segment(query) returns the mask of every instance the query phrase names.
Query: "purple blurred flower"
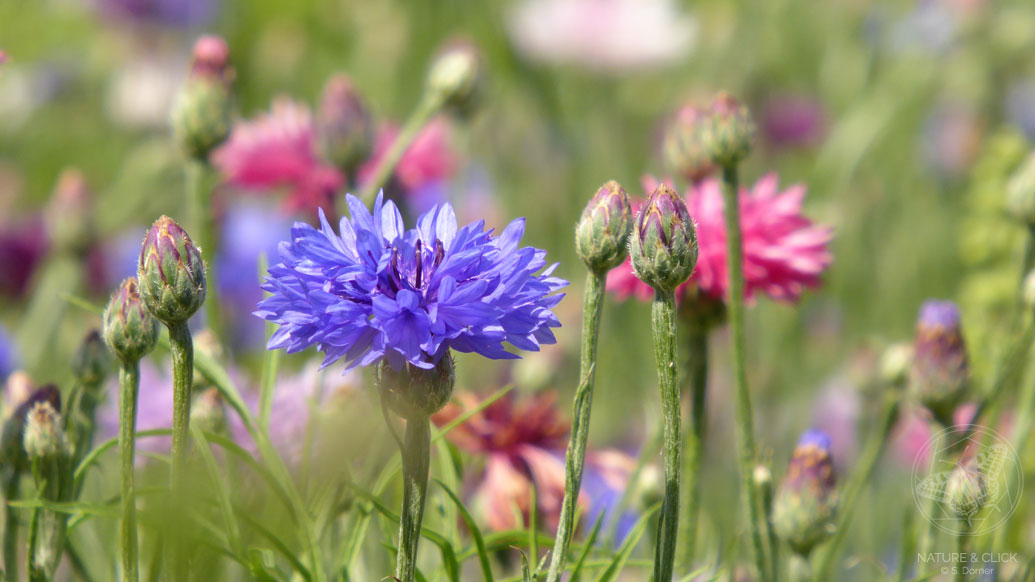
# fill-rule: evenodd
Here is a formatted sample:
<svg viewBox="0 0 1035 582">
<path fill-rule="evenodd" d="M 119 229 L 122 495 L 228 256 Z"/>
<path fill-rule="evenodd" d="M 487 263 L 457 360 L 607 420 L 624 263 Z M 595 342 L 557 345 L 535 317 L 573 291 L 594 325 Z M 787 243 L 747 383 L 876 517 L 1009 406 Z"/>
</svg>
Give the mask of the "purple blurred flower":
<svg viewBox="0 0 1035 582">
<path fill-rule="evenodd" d="M 813 406 L 813 426 L 829 436 L 833 458 L 839 470 L 847 471 L 854 460 L 857 447 L 858 433 L 858 423 L 861 401 L 858 390 L 847 378 L 838 377 L 827 383 L 822 389 Z"/>
<path fill-rule="evenodd" d="M 822 103 L 815 99 L 804 96 L 783 95 L 774 97 L 766 102 L 762 111 L 760 124 L 763 135 L 773 146 L 792 148 L 805 148 L 817 145 L 823 138 L 826 131 L 826 116 Z"/>
<path fill-rule="evenodd" d="M 128 21 L 135 24 L 146 25 L 156 25 L 174 28 L 192 28 L 203 27 L 211 22 L 218 12 L 219 6 L 218 0 L 97 0 L 97 7 L 102 16 L 118 21 Z"/>
<path fill-rule="evenodd" d="M 346 196 L 352 219 L 342 218 L 337 235 L 320 211 L 321 230 L 300 222 L 292 228 L 291 241 L 280 243 L 280 263 L 272 267 L 263 289 L 273 294 L 259 303 L 256 315 L 280 325 L 266 347 L 295 353 L 314 345 L 325 354 L 324 367 L 343 358 L 350 368 L 386 361 L 397 371 L 407 362 L 422 368 L 431 368 L 450 350 L 474 352 L 493 359 L 510 359 L 519 357 L 503 348 L 504 341 L 522 350 L 538 351 L 540 344 L 556 342 L 551 328 L 561 325 L 551 310 L 564 295 L 554 293 L 568 283 L 551 275 L 557 264 L 547 267 L 543 250 L 518 246 L 524 231 L 524 219 L 515 220 L 496 238 L 479 222 L 458 228 L 453 208 L 447 203 L 420 216 L 415 229 L 406 230 L 397 206 L 379 195 L 372 214 L 358 198 Z"/>
<path fill-rule="evenodd" d="M 968 352 L 963 336 L 959 309 L 954 302 L 930 300 L 924 303 L 921 307 L 916 325 L 913 366 L 911 372 L 911 389 L 919 402 L 929 409 L 938 421 L 947 425 L 951 422 L 955 409 L 966 397 L 970 381 Z"/>
<path fill-rule="evenodd" d="M 695 20 L 680 12 L 678 4 L 671 0 L 526 0 L 516 6 L 508 18 L 508 32 L 517 49 L 530 59 L 549 63 L 574 65 L 603 72 L 618 72 L 674 64 L 690 53 L 696 34 L 697 24 Z"/>
<path fill-rule="evenodd" d="M 42 218 L 38 217 L 24 219 L 0 226 L 0 295 L 19 298 L 25 291 L 36 269 L 48 250 L 48 239 Z"/>
<path fill-rule="evenodd" d="M 16 369 L 18 364 L 17 351 L 17 347 L 13 339 L 2 325 L 0 326 L 0 382 L 5 381 L 8 376 Z"/>
<path fill-rule="evenodd" d="M 944 103 L 935 107 L 927 116 L 921 136 L 921 143 L 923 158 L 927 165 L 938 174 L 947 177 L 958 177 L 965 173 L 976 158 L 980 150 L 984 123 L 971 107 L 961 104 Z"/>
<path fill-rule="evenodd" d="M 565 450 L 570 424 L 557 411 L 555 393 L 547 391 L 522 398 L 511 392 L 485 408 L 452 430 L 447 437 L 460 448 L 472 453 L 486 455 L 485 470 L 475 486 L 473 502 L 489 530 L 498 531 L 527 527 L 531 512 L 531 488 L 536 488 L 537 512 L 549 530 L 556 530 L 565 488 Z M 628 455 L 618 450 L 601 450 L 588 453 L 583 485 L 579 500 L 585 524 L 592 524 L 600 514 L 604 514 L 603 528 L 607 529 L 617 505 L 628 484 L 636 462 Z M 465 391 L 432 418 L 440 427 L 479 405 L 479 397 Z M 619 533 L 623 533 L 635 515 L 621 516 Z"/>
</svg>

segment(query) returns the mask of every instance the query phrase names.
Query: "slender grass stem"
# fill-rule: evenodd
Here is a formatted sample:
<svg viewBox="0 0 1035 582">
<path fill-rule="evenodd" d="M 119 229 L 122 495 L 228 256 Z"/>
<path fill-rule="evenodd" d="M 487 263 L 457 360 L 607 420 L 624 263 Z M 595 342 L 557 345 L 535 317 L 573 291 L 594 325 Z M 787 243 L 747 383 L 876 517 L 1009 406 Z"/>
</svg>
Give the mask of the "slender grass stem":
<svg viewBox="0 0 1035 582">
<path fill-rule="evenodd" d="M 170 485 L 174 507 L 187 507 L 185 496 L 186 476 L 189 447 L 189 425 L 193 376 L 193 344 L 190 332 L 186 322 L 177 322 L 168 324 L 169 331 L 170 351 L 173 362 L 173 405 L 172 450 Z M 189 557 L 183 542 L 179 535 L 176 540 L 169 544 L 170 553 L 166 566 L 170 582 L 186 582 L 189 578 Z M 176 520 L 181 527 L 185 527 L 182 516 Z"/>
<path fill-rule="evenodd" d="M 18 499 L 20 492 L 21 472 L 15 468 L 7 477 L 4 494 L 5 501 L 4 514 L 4 533 L 3 548 L 4 572 L 7 580 L 18 580 L 18 559 L 17 555 L 19 524 L 15 508 L 9 505 L 9 502 Z"/>
<path fill-rule="evenodd" d="M 663 444 L 665 475 L 664 495 L 655 549 L 653 578 L 655 582 L 667 582 L 672 579 L 677 533 L 678 535 L 681 442 L 680 417 L 681 412 L 680 396 L 677 377 L 675 338 L 675 307 L 674 292 L 656 290 L 651 310 L 653 338 L 661 395 L 664 424 L 664 440 Z"/>
<path fill-rule="evenodd" d="M 765 529 L 759 509 L 758 494 L 753 482 L 752 474 L 757 455 L 755 440 L 751 399 L 746 376 L 744 326 L 744 284 L 741 231 L 739 217 L 739 193 L 737 166 L 724 166 L 721 183 L 724 201 L 727 247 L 727 263 L 729 275 L 729 319 L 732 354 L 736 389 L 736 424 L 739 430 L 738 441 L 743 505 L 747 507 L 755 565 L 763 582 L 769 579 L 768 573 L 776 570 L 768 562 L 763 543 L 763 533 Z"/>
<path fill-rule="evenodd" d="M 425 94 L 393 142 L 389 150 L 380 160 L 374 171 L 371 180 L 364 185 L 359 197 L 367 206 L 373 202 L 379 190 L 386 184 L 402 158 L 420 132 L 434 116 L 442 109 L 441 99 Z M 339 208 L 339 215 L 343 215 L 344 208 Z"/>
<path fill-rule="evenodd" d="M 940 500 L 935 496 L 931 496 L 928 505 L 926 519 L 926 527 L 921 525 L 922 530 L 920 535 L 918 553 L 923 559 L 919 560 L 917 576 L 923 578 L 932 574 L 933 560 L 928 559 L 933 551 L 937 536 L 936 516 L 940 505 Z M 939 448 L 931 447 L 931 458 L 929 474 L 936 472 L 941 461 L 941 452 Z M 945 427 L 936 421 L 931 421 L 930 426 L 930 434 L 935 434 Z"/>
<path fill-rule="evenodd" d="M 404 486 L 403 495 L 403 506 L 401 514 L 398 554 L 396 568 L 396 578 L 403 582 L 415 582 L 417 554 L 422 522 L 425 508 L 429 475 L 430 455 L 430 419 L 424 416 L 407 419 L 403 445 L 401 449 Z"/>
<path fill-rule="evenodd" d="M 130 363 L 124 362 L 120 370 L 119 379 L 119 408 L 120 414 L 119 437 L 121 480 L 121 500 L 122 520 L 120 526 L 120 538 L 122 565 L 122 581 L 127 582 L 135 582 L 139 579 L 138 566 L 138 546 L 136 520 L 136 509 L 134 475 L 136 416 L 139 381 L 139 361 Z"/>
<path fill-rule="evenodd" d="M 589 432 L 600 323 L 604 300 L 606 273 L 591 271 L 587 276 L 583 313 L 582 346 L 580 368 L 580 382 L 574 398 L 572 424 L 566 458 L 566 477 L 565 490 L 555 542 L 547 577 L 547 582 L 558 582 L 564 569 L 568 548 L 574 533 L 576 512 L 581 484 Z"/>
<path fill-rule="evenodd" d="M 679 562 L 684 569 L 689 569 L 693 564 L 696 551 L 696 543 L 700 502 L 700 488 L 698 476 L 705 449 L 707 384 L 708 376 L 708 347 L 709 327 L 696 321 L 687 321 L 683 318 L 686 325 L 687 368 L 686 373 L 691 403 L 690 425 L 684 431 L 684 443 L 685 459 L 683 470 L 686 480 L 684 489 L 685 507 L 685 518 L 681 523 L 680 536 L 682 540 Z"/>
<path fill-rule="evenodd" d="M 211 167 L 206 160 L 193 158 L 187 161 L 186 170 L 186 179 L 189 232 L 195 233 L 197 246 L 203 251 L 206 258 L 207 280 L 214 283 L 208 285 L 205 305 L 207 326 L 217 337 L 221 337 L 223 329 L 222 313 L 216 276 L 218 252 L 218 236 L 212 204 L 212 184 L 210 179 Z"/>
</svg>

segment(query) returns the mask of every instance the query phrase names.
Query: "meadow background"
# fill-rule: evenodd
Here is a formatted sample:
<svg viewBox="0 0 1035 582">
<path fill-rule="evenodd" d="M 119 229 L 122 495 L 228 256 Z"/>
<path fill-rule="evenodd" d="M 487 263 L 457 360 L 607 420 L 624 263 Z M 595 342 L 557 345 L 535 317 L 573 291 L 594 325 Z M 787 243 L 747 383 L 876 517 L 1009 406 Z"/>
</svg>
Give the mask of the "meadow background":
<svg viewBox="0 0 1035 582">
<path fill-rule="evenodd" d="M 1005 341 L 1026 231 L 1003 210 L 1004 184 L 1035 141 L 1035 5 L 1025 0 L 928 0 L 906 1 L 706 0 L 664 3 L 660 28 L 619 30 L 587 19 L 605 37 L 668 51 L 662 62 L 615 62 L 602 52 L 590 60 L 531 53 L 519 42 L 522 2 L 257 0 L 2 0 L 0 4 L 0 47 L 9 59 L 0 68 L 0 227 L 11 237 L 34 228 L 47 248 L 41 214 L 63 169 L 78 167 L 92 190 L 96 252 L 73 290 L 38 289 L 38 276 L 0 294 L 0 323 L 22 353 L 41 350 L 27 370 L 37 383 L 70 384 L 68 362 L 86 330 L 99 324 L 99 316 L 74 306 L 65 307 L 55 341 L 43 341 L 21 328 L 29 303 L 41 294 L 70 293 L 102 306 L 118 278 L 89 275 L 109 268 L 125 237 L 140 236 L 156 216 L 183 214 L 183 162 L 168 130 L 168 107 L 185 74 L 192 44 L 203 33 L 221 34 L 230 47 L 238 115 L 254 118 L 281 95 L 314 105 L 328 76 L 346 72 L 379 118 L 403 120 L 418 101 L 425 70 L 439 47 L 459 35 L 473 42 L 483 54 L 488 79 L 482 105 L 469 122 L 452 122 L 449 136 L 459 166 L 445 187 L 457 206 L 483 209 L 491 226 L 501 227 L 519 215 L 528 217 L 525 243 L 544 249 L 571 285 L 557 311 L 562 323 L 557 343 L 512 364 L 458 357 L 458 389 L 489 393 L 511 382 L 517 392 L 557 391 L 559 411 L 567 416 L 577 376 L 583 266 L 573 251 L 573 228 L 585 203 L 600 184 L 614 178 L 638 196 L 643 174 L 667 175 L 658 151 L 666 120 L 686 98 L 708 99 L 720 89 L 734 93 L 752 110 L 760 126 L 756 147 L 741 171 L 742 184 L 776 171 L 782 185 L 806 184 L 806 215 L 835 229 L 832 264 L 819 288 L 791 307 L 760 297 L 747 312 L 748 360 L 759 442 L 778 480 L 800 432 L 811 426 L 841 430 L 834 458 L 840 470 L 849 472 L 880 402 L 873 390 L 880 355 L 889 344 L 911 340 L 918 306 L 929 297 L 959 301 L 978 385 L 986 378 Z M 591 447 L 615 447 L 637 455 L 660 421 L 647 303 L 608 299 L 602 329 Z M 735 551 L 737 505 L 728 337 L 713 334 L 709 448 L 705 462 L 703 536 L 712 550 Z M 903 514 L 913 510 L 908 462 L 890 452 L 881 464 L 848 538 L 846 555 L 854 559 L 845 579 L 868 580 L 897 564 Z M 351 423 L 334 426 L 342 449 L 329 457 L 365 467 L 376 465 L 395 446 L 380 422 L 357 434 Z M 1011 522 L 1003 551 L 1034 552 L 1035 524 L 1027 500 Z M 263 353 L 252 343 L 231 353 L 243 377 L 258 377 Z M 284 357 L 280 371 L 289 375 L 317 356 L 311 352 Z M 432 500 L 428 507 L 431 528 L 445 523 Z M 558 29 L 554 43 L 563 47 L 567 32 Z M 1027 479 L 1035 483 L 1030 446 Z M 373 539 L 365 556 L 378 554 Z"/>
</svg>

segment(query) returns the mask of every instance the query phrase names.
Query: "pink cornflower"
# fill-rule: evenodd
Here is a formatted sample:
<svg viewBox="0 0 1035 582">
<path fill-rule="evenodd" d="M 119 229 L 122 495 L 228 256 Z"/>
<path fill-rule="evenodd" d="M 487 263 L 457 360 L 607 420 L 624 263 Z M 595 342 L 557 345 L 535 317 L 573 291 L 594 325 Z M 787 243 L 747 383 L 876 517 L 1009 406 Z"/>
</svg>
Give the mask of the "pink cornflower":
<svg viewBox="0 0 1035 582">
<path fill-rule="evenodd" d="M 780 192 L 776 173 L 770 173 L 761 178 L 750 190 L 742 188 L 740 194 L 740 217 L 743 236 L 745 299 L 752 300 L 756 292 L 761 292 L 776 300 L 791 302 L 798 300 L 806 288 L 816 288 L 821 282 L 821 276 L 833 259 L 827 245 L 832 238 L 832 228 L 815 224 L 800 213 L 806 187 L 796 184 Z M 688 211 L 696 223 L 699 248 L 698 263 L 688 282 L 677 290 L 677 297 L 681 297 L 691 285 L 706 296 L 716 299 L 728 299 L 728 281 L 725 230 L 722 195 L 717 179 L 708 179 L 694 186 L 686 196 Z M 634 295 L 642 299 L 650 299 L 654 290 L 634 276 L 629 260 L 609 273 L 606 287 L 622 298 Z M 644 180 L 645 191 L 652 191 L 657 181 L 649 177 Z"/>
<path fill-rule="evenodd" d="M 451 431 L 447 437 L 460 448 L 472 453 L 486 455 L 484 472 L 472 492 L 474 505 L 490 530 L 503 531 L 527 526 L 531 512 L 532 486 L 536 489 L 537 512 L 548 530 L 556 530 L 565 489 L 565 452 L 570 423 L 558 414 L 555 393 L 545 392 L 520 398 L 510 392 Z M 605 523 L 614 517 L 611 512 L 627 485 L 636 462 L 628 455 L 615 449 L 588 453 L 582 491 L 578 502 L 591 523 L 601 511 L 606 512 Z M 444 425 L 478 405 L 479 398 L 472 393 L 460 393 L 455 400 L 432 418 L 437 425 Z"/>
<path fill-rule="evenodd" d="M 309 107 L 286 98 L 274 100 L 271 110 L 254 119 L 238 122 L 226 143 L 215 152 L 213 160 L 230 185 L 262 193 L 275 189 L 287 189 L 286 204 L 290 210 L 315 211 L 318 207 L 330 208 L 335 195 L 340 194 L 347 183 L 346 176 L 337 168 L 321 157 L 317 143 L 314 116 Z M 435 120 L 418 135 L 397 166 L 396 176 L 406 196 L 416 192 L 430 183 L 448 178 L 455 170 L 455 158 L 448 146 L 446 122 Z M 386 125 L 378 134 L 374 153 L 358 172 L 359 183 L 370 178 L 377 162 L 387 151 L 398 132 L 394 127 Z"/>
</svg>

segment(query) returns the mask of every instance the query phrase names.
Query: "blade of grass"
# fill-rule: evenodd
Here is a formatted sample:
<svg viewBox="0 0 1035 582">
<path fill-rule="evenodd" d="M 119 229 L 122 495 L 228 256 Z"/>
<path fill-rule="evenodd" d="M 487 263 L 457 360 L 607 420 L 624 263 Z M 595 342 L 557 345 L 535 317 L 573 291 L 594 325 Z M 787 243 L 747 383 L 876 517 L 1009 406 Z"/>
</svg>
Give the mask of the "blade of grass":
<svg viewBox="0 0 1035 582">
<path fill-rule="evenodd" d="M 597 578 L 597 582 L 610 582 L 621 571 L 633 550 L 648 527 L 650 518 L 661 508 L 661 503 L 657 503 L 642 514 L 611 561 L 607 569 Z"/>
<path fill-rule="evenodd" d="M 485 582 L 493 582 L 493 577 L 489 557 L 482 534 L 476 523 L 469 512 L 456 494 L 442 481 L 434 478 L 434 482 L 438 484 L 453 501 L 461 517 L 467 526 L 477 550 L 477 554 L 482 571 Z"/>
</svg>

